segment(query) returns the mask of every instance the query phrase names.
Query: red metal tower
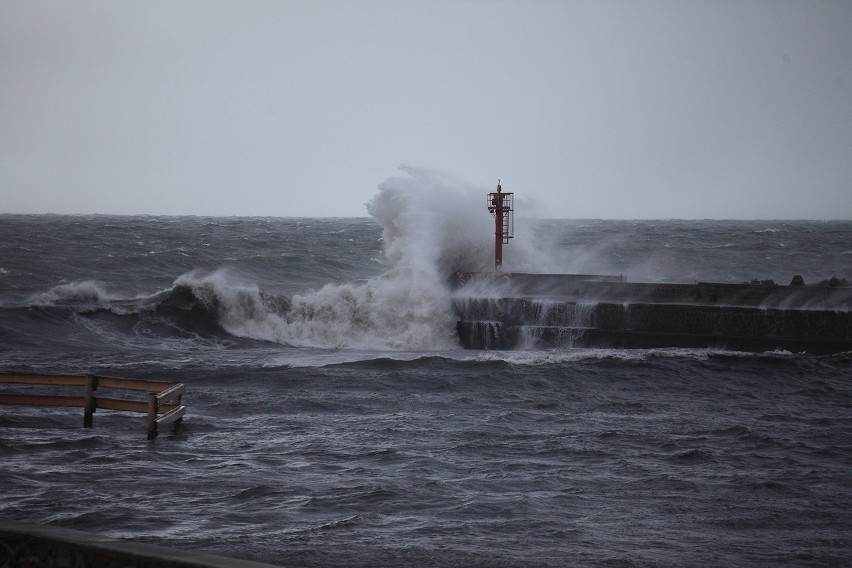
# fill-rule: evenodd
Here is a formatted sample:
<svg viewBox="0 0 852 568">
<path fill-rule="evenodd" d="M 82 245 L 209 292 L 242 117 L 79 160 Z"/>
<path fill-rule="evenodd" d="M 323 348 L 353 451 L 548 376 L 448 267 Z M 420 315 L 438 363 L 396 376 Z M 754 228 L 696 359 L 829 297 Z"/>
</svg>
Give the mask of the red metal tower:
<svg viewBox="0 0 852 568">
<path fill-rule="evenodd" d="M 495 271 L 499 269 L 502 264 L 502 244 L 508 244 L 508 239 L 513 237 L 513 192 L 503 193 L 500 182 L 498 179 L 497 191 L 488 194 L 488 209 L 495 218 Z"/>
</svg>

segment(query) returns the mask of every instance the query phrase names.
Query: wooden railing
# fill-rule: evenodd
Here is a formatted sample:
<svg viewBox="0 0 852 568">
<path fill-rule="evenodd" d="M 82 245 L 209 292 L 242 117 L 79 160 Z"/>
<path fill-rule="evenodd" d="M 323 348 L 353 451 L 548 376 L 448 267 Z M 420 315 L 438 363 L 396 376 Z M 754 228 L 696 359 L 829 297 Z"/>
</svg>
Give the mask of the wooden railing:
<svg viewBox="0 0 852 568">
<path fill-rule="evenodd" d="M 93 416 L 97 408 L 142 413 L 147 414 L 147 434 L 149 441 L 158 435 L 158 426 L 173 423 L 177 427 L 185 413 L 186 407 L 180 403 L 185 390 L 185 384 L 179 383 L 87 375 L 52 375 L 0 373 L 0 383 L 52 386 L 85 387 L 85 396 L 49 394 L 12 393 L 0 392 L 0 404 L 43 406 L 76 407 L 84 409 L 84 427 L 91 427 L 93 423 Z M 147 401 L 132 400 L 97 396 L 96 392 L 98 388 L 148 392 Z"/>
</svg>

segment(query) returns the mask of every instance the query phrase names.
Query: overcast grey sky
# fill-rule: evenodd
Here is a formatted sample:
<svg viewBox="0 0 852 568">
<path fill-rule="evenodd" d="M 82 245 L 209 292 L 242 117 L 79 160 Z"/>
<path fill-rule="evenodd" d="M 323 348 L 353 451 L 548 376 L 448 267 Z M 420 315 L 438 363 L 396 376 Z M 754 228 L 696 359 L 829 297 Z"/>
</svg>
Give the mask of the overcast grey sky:
<svg viewBox="0 0 852 568">
<path fill-rule="evenodd" d="M 585 218 L 852 218 L 852 1 L 546 1 L 214 0 L 76 1 L 0 0 L 0 212 L 317 216 L 366 216 L 365 204 L 401 164 L 437 170 L 489 192 L 497 179 L 546 217 Z"/>
</svg>

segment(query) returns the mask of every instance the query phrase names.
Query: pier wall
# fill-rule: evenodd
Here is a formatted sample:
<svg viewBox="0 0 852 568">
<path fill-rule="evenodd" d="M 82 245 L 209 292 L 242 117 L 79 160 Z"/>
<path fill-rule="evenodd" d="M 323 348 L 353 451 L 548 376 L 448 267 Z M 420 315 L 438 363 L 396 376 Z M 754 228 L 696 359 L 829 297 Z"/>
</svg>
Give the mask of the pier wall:
<svg viewBox="0 0 852 568">
<path fill-rule="evenodd" d="M 553 275 L 500 275 L 493 288 L 485 293 L 485 287 L 463 288 L 454 296 L 454 307 L 459 319 L 457 329 L 462 346 L 474 349 L 500 349 L 557 347 L 717 347 L 738 350 L 756 350 L 779 349 L 814 352 L 834 352 L 852 350 L 852 288 L 778 286 L 763 284 L 716 284 L 710 283 L 676 284 L 627 283 L 616 279 L 589 280 L 575 276 L 562 279 Z"/>
</svg>

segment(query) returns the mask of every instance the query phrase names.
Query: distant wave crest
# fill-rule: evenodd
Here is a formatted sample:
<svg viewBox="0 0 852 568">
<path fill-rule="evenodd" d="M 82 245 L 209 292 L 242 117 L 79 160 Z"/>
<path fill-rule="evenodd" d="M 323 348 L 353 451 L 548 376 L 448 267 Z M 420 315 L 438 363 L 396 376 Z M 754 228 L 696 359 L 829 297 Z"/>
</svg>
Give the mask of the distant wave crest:
<svg viewBox="0 0 852 568">
<path fill-rule="evenodd" d="M 89 280 L 79 282 L 65 283 L 55 286 L 46 292 L 35 294 L 29 300 L 29 304 L 33 306 L 47 306 L 87 304 L 92 306 L 107 305 L 116 298 L 105 291 L 101 284 L 95 281 Z"/>
</svg>

